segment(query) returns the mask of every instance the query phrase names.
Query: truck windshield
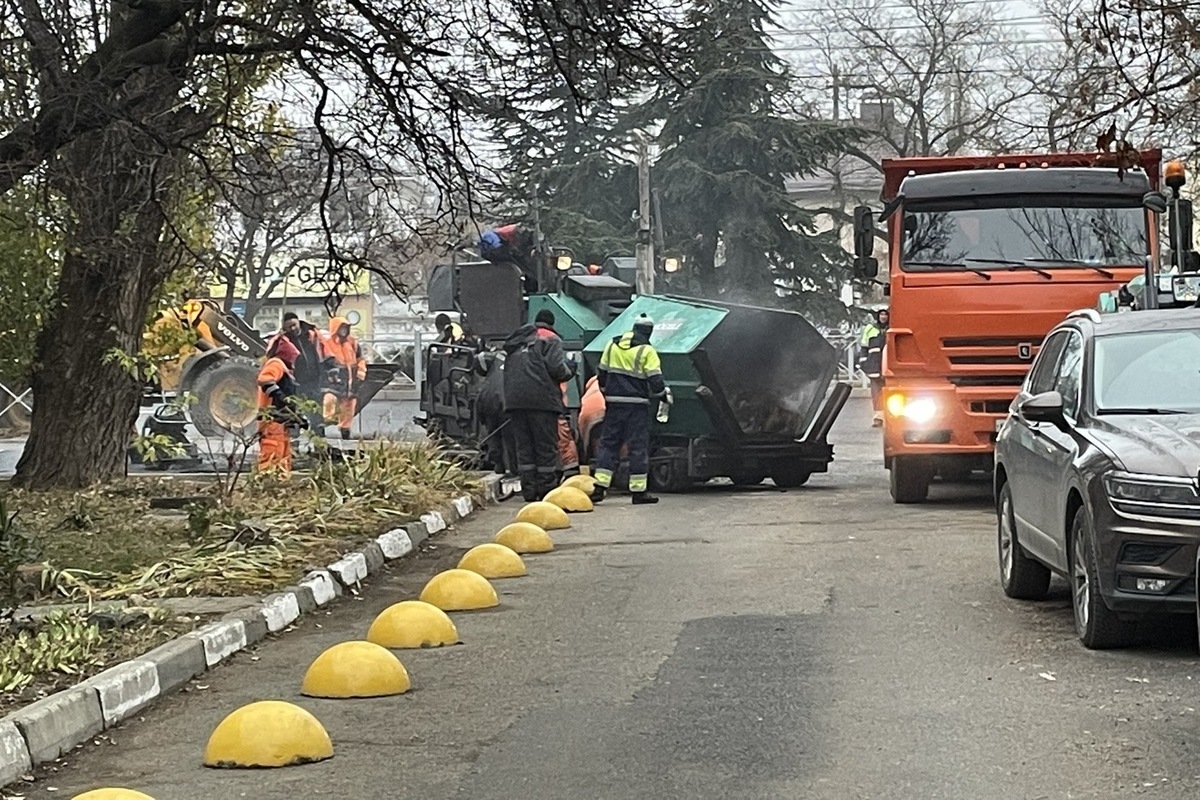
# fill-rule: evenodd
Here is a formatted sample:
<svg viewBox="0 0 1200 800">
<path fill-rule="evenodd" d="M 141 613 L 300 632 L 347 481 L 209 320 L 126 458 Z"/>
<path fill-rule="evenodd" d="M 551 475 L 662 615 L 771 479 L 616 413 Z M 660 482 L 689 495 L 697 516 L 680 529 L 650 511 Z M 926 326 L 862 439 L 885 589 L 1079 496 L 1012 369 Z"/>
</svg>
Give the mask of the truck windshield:
<svg viewBox="0 0 1200 800">
<path fill-rule="evenodd" d="M 1098 414 L 1149 414 L 1200 413 L 1200 371 L 1195 367 L 1200 361 L 1200 330 L 1168 330 L 1120 334 L 1098 337 L 1095 342 L 1094 375 L 1095 406 Z"/>
<path fill-rule="evenodd" d="M 1047 205 L 1023 204 L 1019 207 L 955 207 L 947 203 L 904 208 L 905 243 L 902 267 L 908 272 L 956 269 L 976 271 L 1026 269 L 1032 267 L 1044 274 L 1046 269 L 1141 265 L 1149 249 L 1143 208 L 1106 206 L 1102 199 L 1088 198 L 1093 205 Z"/>
</svg>

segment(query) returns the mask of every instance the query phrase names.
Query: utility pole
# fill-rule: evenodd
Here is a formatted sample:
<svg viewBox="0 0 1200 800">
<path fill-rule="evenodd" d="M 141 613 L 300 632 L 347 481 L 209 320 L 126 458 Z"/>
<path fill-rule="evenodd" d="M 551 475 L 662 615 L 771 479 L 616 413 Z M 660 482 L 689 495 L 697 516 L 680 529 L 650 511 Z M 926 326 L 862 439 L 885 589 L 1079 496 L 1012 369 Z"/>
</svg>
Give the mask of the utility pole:
<svg viewBox="0 0 1200 800">
<path fill-rule="evenodd" d="M 638 191 L 639 195 L 638 216 L 638 227 L 636 243 L 636 255 L 637 271 L 636 290 L 638 295 L 654 294 L 655 284 L 654 256 L 651 229 L 650 148 L 649 138 L 640 130 L 636 134 L 638 142 Z"/>
<path fill-rule="evenodd" d="M 832 98 L 832 118 L 835 123 L 840 120 L 840 92 L 839 71 L 838 67 L 835 63 L 831 68 Z"/>
<path fill-rule="evenodd" d="M 535 279 L 537 283 L 537 291 L 547 291 L 546 270 L 546 254 L 544 253 L 542 231 L 540 227 L 539 186 L 535 181 L 532 188 L 531 207 L 534 227 L 536 268 L 535 273 Z"/>
</svg>

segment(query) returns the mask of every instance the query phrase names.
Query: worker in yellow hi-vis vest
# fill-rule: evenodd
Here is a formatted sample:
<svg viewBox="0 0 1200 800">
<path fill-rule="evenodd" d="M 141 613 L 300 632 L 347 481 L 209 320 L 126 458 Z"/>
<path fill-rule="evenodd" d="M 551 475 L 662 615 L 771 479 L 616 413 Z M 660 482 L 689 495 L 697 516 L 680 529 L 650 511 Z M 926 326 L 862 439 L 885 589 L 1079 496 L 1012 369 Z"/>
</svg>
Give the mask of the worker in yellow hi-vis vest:
<svg viewBox="0 0 1200 800">
<path fill-rule="evenodd" d="M 658 498 L 648 493 L 649 447 L 652 400 L 667 397 L 667 391 L 662 374 L 660 356 L 649 342 L 653 329 L 653 320 L 643 313 L 635 320 L 632 331 L 615 338 L 605 346 L 600 362 L 597 377 L 605 399 L 605 414 L 595 473 L 596 487 L 592 500 L 597 501 L 604 499 L 619 461 L 622 445 L 628 445 L 629 486 L 634 504 L 657 504 Z"/>
</svg>

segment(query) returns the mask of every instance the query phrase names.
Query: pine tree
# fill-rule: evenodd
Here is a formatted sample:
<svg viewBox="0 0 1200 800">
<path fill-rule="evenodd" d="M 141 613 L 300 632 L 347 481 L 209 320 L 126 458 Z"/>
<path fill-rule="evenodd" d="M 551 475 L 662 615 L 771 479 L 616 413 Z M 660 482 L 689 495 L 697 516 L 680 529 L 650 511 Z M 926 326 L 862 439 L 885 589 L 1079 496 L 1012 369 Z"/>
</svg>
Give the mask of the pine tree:
<svg viewBox="0 0 1200 800">
<path fill-rule="evenodd" d="M 800 309 L 816 319 L 831 321 L 845 314 L 838 294 L 849 273 L 849 259 L 835 231 L 818 232 L 813 214 L 797 207 L 787 196 L 786 178 L 811 174 L 844 150 L 853 133 L 830 123 L 803 121 L 789 115 L 793 80 L 786 64 L 771 51 L 765 29 L 772 21 L 773 0 L 696 0 L 683 33 L 682 50 L 688 54 L 680 76 L 683 85 L 665 84 L 638 112 L 643 122 L 662 120 L 654 182 L 661 189 L 664 220 L 672 245 L 686 253 L 689 273 L 706 296 Z"/>
</svg>

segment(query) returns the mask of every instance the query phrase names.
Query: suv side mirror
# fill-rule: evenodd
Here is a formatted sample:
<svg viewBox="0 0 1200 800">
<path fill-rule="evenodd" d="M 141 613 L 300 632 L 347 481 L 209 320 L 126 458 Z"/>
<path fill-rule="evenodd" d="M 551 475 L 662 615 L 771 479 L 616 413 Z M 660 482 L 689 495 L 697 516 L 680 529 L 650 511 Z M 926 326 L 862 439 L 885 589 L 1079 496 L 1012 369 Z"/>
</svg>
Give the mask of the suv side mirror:
<svg viewBox="0 0 1200 800">
<path fill-rule="evenodd" d="M 878 261 L 873 257 L 876 231 L 874 223 L 874 213 L 869 206 L 859 206 L 854 209 L 853 216 L 854 250 L 854 274 L 857 279 L 874 279 L 878 273 Z"/>
<path fill-rule="evenodd" d="M 1063 408 L 1063 399 L 1060 393 L 1056 391 L 1049 391 L 1034 396 L 1021 403 L 1018 410 L 1021 417 L 1030 422 L 1048 422 L 1061 430 L 1066 430 L 1066 421 Z"/>
</svg>

